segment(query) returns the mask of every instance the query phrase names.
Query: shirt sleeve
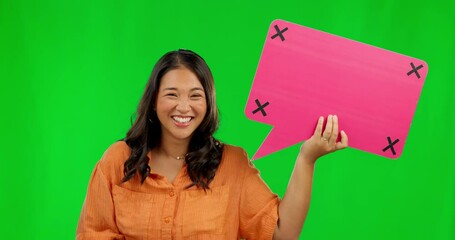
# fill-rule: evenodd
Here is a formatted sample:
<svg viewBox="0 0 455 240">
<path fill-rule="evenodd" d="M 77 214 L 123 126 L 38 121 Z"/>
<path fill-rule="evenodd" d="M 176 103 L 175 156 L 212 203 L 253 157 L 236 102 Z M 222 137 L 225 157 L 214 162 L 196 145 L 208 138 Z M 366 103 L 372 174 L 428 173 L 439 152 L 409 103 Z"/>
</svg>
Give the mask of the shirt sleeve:
<svg viewBox="0 0 455 240">
<path fill-rule="evenodd" d="M 103 173 L 100 167 L 100 163 L 98 163 L 93 172 L 90 179 L 86 197 L 82 209 L 76 233 L 76 239 L 81 240 L 98 239 L 96 240 L 113 239 L 125 239 L 119 232 L 115 222 L 115 218 L 114 207 L 111 190 L 111 185 Z"/>
<path fill-rule="evenodd" d="M 271 192 L 270 188 L 266 184 L 259 175 L 259 172 L 248 159 L 249 164 L 245 175 L 241 192 L 240 203 L 240 237 L 248 239 L 272 239 L 274 231 L 277 225 L 278 217 L 278 211 L 279 199 L 277 195 Z"/>
</svg>

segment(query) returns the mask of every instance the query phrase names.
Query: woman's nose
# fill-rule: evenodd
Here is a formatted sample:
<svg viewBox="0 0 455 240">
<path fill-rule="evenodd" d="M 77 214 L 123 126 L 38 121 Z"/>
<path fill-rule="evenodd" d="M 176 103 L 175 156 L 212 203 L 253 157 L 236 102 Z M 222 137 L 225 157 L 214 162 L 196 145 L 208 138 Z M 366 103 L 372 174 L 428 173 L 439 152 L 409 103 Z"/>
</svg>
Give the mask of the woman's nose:
<svg viewBox="0 0 455 240">
<path fill-rule="evenodd" d="M 179 101 L 176 107 L 176 109 L 180 112 L 185 113 L 189 111 L 190 111 L 190 106 L 188 101 L 186 100 L 182 100 L 180 101 Z"/>
</svg>

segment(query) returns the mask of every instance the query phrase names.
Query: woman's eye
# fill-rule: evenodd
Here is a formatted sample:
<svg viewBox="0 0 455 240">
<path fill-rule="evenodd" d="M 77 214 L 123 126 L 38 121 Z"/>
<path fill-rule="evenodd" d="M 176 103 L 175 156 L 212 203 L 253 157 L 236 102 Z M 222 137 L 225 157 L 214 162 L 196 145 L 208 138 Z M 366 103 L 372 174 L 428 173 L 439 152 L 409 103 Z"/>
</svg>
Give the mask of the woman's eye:
<svg viewBox="0 0 455 240">
<path fill-rule="evenodd" d="M 195 95 L 191 95 L 191 99 L 198 100 L 205 98 L 202 96 L 204 95 L 197 94 Z"/>
<path fill-rule="evenodd" d="M 178 96 L 174 93 L 169 93 L 164 96 L 171 96 L 175 97 Z"/>
</svg>

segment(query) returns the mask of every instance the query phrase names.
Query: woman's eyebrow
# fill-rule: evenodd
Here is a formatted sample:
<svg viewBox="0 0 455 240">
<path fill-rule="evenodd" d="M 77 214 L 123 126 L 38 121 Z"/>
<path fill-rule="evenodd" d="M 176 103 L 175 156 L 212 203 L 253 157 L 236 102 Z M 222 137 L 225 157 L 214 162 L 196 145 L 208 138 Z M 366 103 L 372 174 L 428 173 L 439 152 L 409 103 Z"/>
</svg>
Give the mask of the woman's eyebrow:
<svg viewBox="0 0 455 240">
<path fill-rule="evenodd" d="M 166 90 L 177 90 L 177 88 L 173 87 L 167 87 L 169 88 L 164 88 L 163 91 Z"/>
<path fill-rule="evenodd" d="M 177 88 L 173 87 L 166 87 L 168 88 L 164 88 L 163 91 L 169 90 L 170 91 L 174 90 L 177 91 Z M 204 91 L 204 89 L 200 87 L 196 87 L 189 90 L 191 91 L 195 91 L 197 90 Z"/>
<path fill-rule="evenodd" d="M 204 89 L 200 87 L 197 87 L 193 88 L 189 91 L 196 91 L 197 90 L 204 91 Z"/>
</svg>

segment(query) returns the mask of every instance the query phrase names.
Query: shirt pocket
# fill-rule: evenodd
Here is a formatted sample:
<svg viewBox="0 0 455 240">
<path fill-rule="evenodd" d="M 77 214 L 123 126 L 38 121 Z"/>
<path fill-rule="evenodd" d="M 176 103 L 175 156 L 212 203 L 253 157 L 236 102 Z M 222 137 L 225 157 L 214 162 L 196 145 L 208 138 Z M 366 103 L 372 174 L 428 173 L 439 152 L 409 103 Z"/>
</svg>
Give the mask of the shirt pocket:
<svg viewBox="0 0 455 240">
<path fill-rule="evenodd" d="M 183 236 L 186 237 L 193 235 L 208 234 L 223 234 L 223 228 L 225 224 L 227 205 L 228 207 L 229 188 L 222 186 L 210 188 L 205 192 L 201 189 L 184 191 L 185 198 L 184 199 L 183 223 L 182 230 Z"/>
<path fill-rule="evenodd" d="M 163 203 L 159 198 L 159 195 L 133 191 L 114 185 L 112 191 L 115 210 L 115 215 L 117 226 L 120 232 L 129 238 L 136 238 L 141 239 L 145 236 L 159 232 L 160 226 L 160 222 L 154 220 L 161 219 L 161 211 Z"/>
</svg>

